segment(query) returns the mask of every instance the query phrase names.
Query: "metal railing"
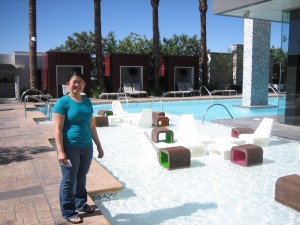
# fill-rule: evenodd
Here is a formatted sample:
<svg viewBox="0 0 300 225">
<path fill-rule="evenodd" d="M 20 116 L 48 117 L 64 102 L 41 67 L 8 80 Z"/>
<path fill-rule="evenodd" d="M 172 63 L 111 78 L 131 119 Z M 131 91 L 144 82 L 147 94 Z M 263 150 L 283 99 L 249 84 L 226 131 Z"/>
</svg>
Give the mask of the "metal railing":
<svg viewBox="0 0 300 225">
<path fill-rule="evenodd" d="M 122 99 L 123 96 L 128 104 L 127 92 L 126 94 L 124 90 L 122 87 L 121 87 L 119 87 L 118 92 L 118 98 L 119 100 Z"/>
<path fill-rule="evenodd" d="M 29 89 L 24 92 L 23 93 L 20 99 L 22 106 L 22 101 L 24 96 L 24 110 L 26 120 L 27 118 L 27 113 L 26 104 L 28 101 L 28 99 L 33 99 L 39 102 L 44 102 L 46 105 L 44 114 L 48 116 L 46 117 L 50 120 L 52 120 L 52 104 L 53 106 L 52 100 L 52 96 L 47 94 L 46 96 L 42 91 L 35 89 Z M 39 93 L 35 95 L 24 95 L 31 91 L 31 92 Z"/>
<path fill-rule="evenodd" d="M 151 102 L 150 105 L 150 109 L 152 109 L 152 105 L 156 99 L 157 100 L 160 102 L 161 106 L 161 112 L 163 112 L 163 103 L 159 97 L 153 97 Z"/>
<path fill-rule="evenodd" d="M 202 88 L 203 88 L 207 91 L 210 96 L 213 102 L 213 99 L 214 101 L 213 97 L 210 92 L 206 87 L 207 86 L 201 85 L 199 89 L 199 95 L 202 96 Z"/>
<path fill-rule="evenodd" d="M 203 124 L 205 117 L 209 109 L 215 106 L 221 106 L 226 109 L 226 110 L 232 119 L 234 117 L 232 115 L 226 106 L 222 104 L 216 103 L 217 104 L 210 105 L 206 110 L 204 113 L 203 117 L 202 118 L 202 124 Z"/>
</svg>

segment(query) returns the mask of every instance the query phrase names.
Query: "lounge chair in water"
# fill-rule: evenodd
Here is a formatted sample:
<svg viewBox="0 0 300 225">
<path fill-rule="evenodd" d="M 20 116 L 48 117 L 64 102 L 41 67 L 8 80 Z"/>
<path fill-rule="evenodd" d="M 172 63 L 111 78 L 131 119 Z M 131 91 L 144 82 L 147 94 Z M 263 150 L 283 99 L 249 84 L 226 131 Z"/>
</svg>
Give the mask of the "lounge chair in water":
<svg viewBox="0 0 300 225">
<path fill-rule="evenodd" d="M 240 140 L 245 140 L 247 144 L 252 144 L 257 145 L 263 147 L 268 145 L 270 138 L 274 122 L 275 121 L 271 118 L 266 118 L 266 117 L 262 119 L 262 120 L 254 132 L 255 133 L 249 134 L 240 134 L 239 137 Z"/>
<path fill-rule="evenodd" d="M 140 113 L 136 115 L 131 118 L 129 118 L 129 123 L 138 127 L 139 128 L 148 128 L 152 127 L 152 110 L 150 109 L 143 109 Z"/>
<path fill-rule="evenodd" d="M 182 146 L 189 149 L 191 153 L 191 156 L 194 157 L 203 155 L 207 154 L 208 144 L 214 143 L 214 139 L 212 137 L 205 135 L 198 135 L 195 120 L 193 115 L 191 114 L 183 114 L 180 119 L 175 137 L 175 142 L 171 144 L 162 143 L 158 143 L 155 145 L 159 148 L 178 146 Z"/>
<path fill-rule="evenodd" d="M 113 113 L 114 114 L 108 117 L 109 121 L 109 123 L 119 122 L 123 122 L 125 117 L 129 117 L 130 115 L 129 113 L 124 110 L 122 106 L 120 101 L 118 100 L 113 100 L 112 102 L 112 106 L 111 110 Z"/>
</svg>

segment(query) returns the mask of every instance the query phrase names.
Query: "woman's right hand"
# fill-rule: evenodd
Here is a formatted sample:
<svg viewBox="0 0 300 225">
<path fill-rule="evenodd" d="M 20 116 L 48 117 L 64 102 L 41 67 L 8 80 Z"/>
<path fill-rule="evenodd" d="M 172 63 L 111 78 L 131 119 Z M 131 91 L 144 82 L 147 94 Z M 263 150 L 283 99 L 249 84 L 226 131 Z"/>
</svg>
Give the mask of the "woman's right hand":
<svg viewBox="0 0 300 225">
<path fill-rule="evenodd" d="M 66 165 L 67 163 L 66 155 L 65 152 L 61 151 L 58 151 L 57 158 L 59 162 L 63 165 Z"/>
</svg>

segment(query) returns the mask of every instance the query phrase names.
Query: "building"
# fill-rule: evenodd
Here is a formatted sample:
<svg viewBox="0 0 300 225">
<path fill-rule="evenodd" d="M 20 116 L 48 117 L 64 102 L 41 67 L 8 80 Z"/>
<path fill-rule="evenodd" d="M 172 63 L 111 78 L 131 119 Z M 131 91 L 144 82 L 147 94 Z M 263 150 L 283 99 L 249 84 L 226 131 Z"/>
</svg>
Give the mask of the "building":
<svg viewBox="0 0 300 225">
<path fill-rule="evenodd" d="M 284 115 L 278 115 L 278 122 L 293 125 L 300 125 L 300 1 L 296 0 L 246 0 L 242 1 L 230 0 L 225 1 L 221 0 L 212 0 L 213 6 L 213 13 L 220 15 L 237 17 L 245 19 L 245 24 L 248 23 L 249 27 L 245 27 L 244 29 L 251 29 L 253 33 L 260 29 L 260 34 L 264 34 L 264 39 L 266 40 L 270 38 L 268 21 L 282 22 L 282 32 L 281 36 L 282 46 L 282 50 L 287 53 L 288 60 L 286 95 L 286 104 L 278 103 L 279 111 L 284 111 Z M 250 83 L 246 84 L 251 88 L 248 92 L 243 86 L 243 94 L 257 95 L 263 95 L 260 93 L 255 93 L 255 90 L 263 90 L 265 96 L 265 85 L 261 85 L 262 81 L 264 82 L 268 80 L 266 73 L 263 77 L 255 76 L 250 76 Z M 253 57 L 260 51 L 259 47 L 251 46 L 252 63 L 259 57 Z M 245 49 L 244 51 L 244 70 L 243 79 L 245 83 L 245 54 Z M 255 65 L 261 63 L 261 59 L 260 62 L 251 66 L 257 66 Z M 245 39 L 244 44 L 245 46 L 247 44 Z M 260 26 L 256 26 L 256 24 L 260 24 Z M 267 65 L 267 61 L 263 64 Z"/>
</svg>

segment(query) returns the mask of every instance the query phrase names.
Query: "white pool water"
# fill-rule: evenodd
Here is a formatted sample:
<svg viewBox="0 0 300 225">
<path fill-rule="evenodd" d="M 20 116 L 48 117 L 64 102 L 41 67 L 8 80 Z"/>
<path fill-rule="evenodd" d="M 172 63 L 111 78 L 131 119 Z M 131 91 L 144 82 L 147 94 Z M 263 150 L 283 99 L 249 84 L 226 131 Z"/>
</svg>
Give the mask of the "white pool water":
<svg viewBox="0 0 300 225">
<path fill-rule="evenodd" d="M 250 167 L 244 167 L 222 160 L 215 156 L 207 155 L 191 159 L 191 168 L 178 169 L 170 171 L 160 166 L 157 159 L 156 152 L 142 131 L 127 124 L 121 124 L 108 127 L 97 128 L 106 156 L 99 162 L 125 186 L 118 199 L 103 202 L 95 201 L 100 209 L 111 224 L 145 225 L 149 224 L 158 225 L 200 225 L 204 224 L 211 225 L 258 225 L 277 225 L 300 224 L 300 214 L 296 211 L 279 203 L 274 200 L 275 182 L 279 177 L 300 172 L 300 164 L 298 148 L 299 143 L 273 138 L 268 147 L 264 148 L 263 164 Z M 210 124 L 201 125 L 201 121 L 197 121 L 198 133 L 214 136 L 230 135 L 230 128 L 225 126 Z M 179 116 L 169 115 L 171 124 L 168 128 L 173 130 L 176 139 L 176 126 L 179 120 Z M 151 129 L 146 130 L 149 134 Z"/>
</svg>

